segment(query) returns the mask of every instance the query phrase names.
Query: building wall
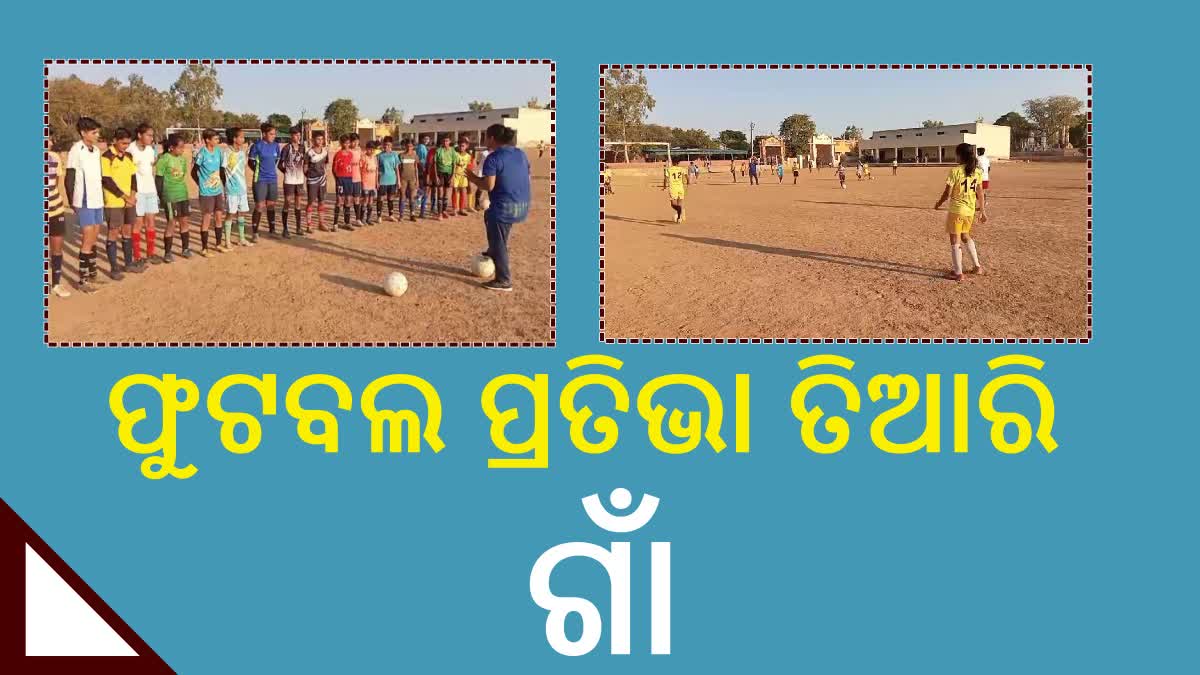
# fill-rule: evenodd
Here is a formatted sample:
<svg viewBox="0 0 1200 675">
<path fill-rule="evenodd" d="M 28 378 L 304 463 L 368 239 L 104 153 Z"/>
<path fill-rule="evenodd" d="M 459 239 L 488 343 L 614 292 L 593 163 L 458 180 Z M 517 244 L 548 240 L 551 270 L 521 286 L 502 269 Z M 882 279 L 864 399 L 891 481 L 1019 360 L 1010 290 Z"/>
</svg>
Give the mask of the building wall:
<svg viewBox="0 0 1200 675">
<path fill-rule="evenodd" d="M 546 109 L 523 108 L 504 108 L 478 112 L 464 111 L 415 115 L 408 124 L 399 125 L 398 132 L 401 137 L 409 137 L 440 134 L 450 134 L 455 138 L 464 135 L 476 142 L 482 142 L 484 132 L 488 126 L 499 122 L 517 131 L 517 144 L 524 146 L 536 145 L 540 142 L 548 145 L 551 141 L 551 111 Z"/>
<path fill-rule="evenodd" d="M 963 142 L 986 147 L 988 156 L 999 159 L 1009 159 L 1010 131 L 1008 127 L 973 122 L 966 124 L 948 125 L 940 127 L 878 130 L 872 133 L 871 138 L 859 141 L 859 152 L 873 154 L 881 161 L 891 161 L 898 148 L 901 161 L 914 159 L 922 155 L 930 161 L 954 161 L 953 147 Z"/>
</svg>

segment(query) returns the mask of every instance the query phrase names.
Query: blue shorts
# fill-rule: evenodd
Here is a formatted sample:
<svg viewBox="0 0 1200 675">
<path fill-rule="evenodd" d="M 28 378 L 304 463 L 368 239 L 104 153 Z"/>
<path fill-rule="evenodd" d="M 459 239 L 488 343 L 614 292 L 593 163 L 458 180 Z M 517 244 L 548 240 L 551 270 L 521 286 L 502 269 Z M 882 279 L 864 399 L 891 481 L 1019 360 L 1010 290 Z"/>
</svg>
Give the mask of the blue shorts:
<svg viewBox="0 0 1200 675">
<path fill-rule="evenodd" d="M 352 190 L 353 188 L 352 196 L 360 196 L 363 194 L 362 183 L 360 182 L 352 182 Z"/>
<path fill-rule="evenodd" d="M 98 225 L 105 223 L 104 208 L 96 208 L 92 209 L 82 208 L 77 210 L 79 225 L 83 227 Z"/>
<path fill-rule="evenodd" d="M 336 177 L 336 194 L 339 196 L 354 196 L 354 183 L 351 177 Z"/>
<path fill-rule="evenodd" d="M 278 198 L 278 182 L 273 181 L 258 181 L 253 185 L 254 198 L 256 202 L 271 201 L 276 201 Z"/>
<path fill-rule="evenodd" d="M 153 215 L 159 213 L 160 209 L 158 195 L 156 194 L 137 193 L 136 200 L 135 211 L 137 216 Z"/>
</svg>

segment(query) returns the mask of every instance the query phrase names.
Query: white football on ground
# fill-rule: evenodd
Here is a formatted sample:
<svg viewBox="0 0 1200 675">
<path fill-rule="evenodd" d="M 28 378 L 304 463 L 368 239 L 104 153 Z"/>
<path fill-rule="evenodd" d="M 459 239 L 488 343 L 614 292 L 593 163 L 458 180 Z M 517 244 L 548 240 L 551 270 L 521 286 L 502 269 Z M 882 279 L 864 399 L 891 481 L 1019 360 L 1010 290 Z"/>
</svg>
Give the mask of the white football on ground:
<svg viewBox="0 0 1200 675">
<path fill-rule="evenodd" d="M 490 257 L 482 255 L 476 255 L 472 260 L 472 270 L 475 276 L 482 279 L 494 278 L 495 270 L 494 262 Z"/>
<path fill-rule="evenodd" d="M 384 282 L 383 288 L 386 293 L 391 296 L 396 297 L 402 296 L 408 289 L 408 282 L 406 276 L 400 272 L 392 272 L 387 277 Z"/>
</svg>

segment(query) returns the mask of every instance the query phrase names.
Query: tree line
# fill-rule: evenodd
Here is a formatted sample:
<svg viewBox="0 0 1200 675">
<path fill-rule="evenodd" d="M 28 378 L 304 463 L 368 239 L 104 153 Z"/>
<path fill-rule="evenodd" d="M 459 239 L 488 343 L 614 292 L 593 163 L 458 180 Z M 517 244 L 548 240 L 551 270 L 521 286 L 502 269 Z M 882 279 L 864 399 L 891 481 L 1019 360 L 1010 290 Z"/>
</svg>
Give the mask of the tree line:
<svg viewBox="0 0 1200 675">
<path fill-rule="evenodd" d="M 610 69 L 605 72 L 604 108 L 607 137 L 626 141 L 648 141 L 669 142 L 678 147 L 701 148 L 720 147 L 748 151 L 752 146 L 742 131 L 722 130 L 714 140 L 705 130 L 680 128 L 646 123 L 645 119 L 656 103 L 648 88 L 647 78 L 641 70 Z M 1082 113 L 1084 103 L 1073 96 L 1060 95 L 1028 100 L 1023 103 L 1024 116 L 1014 110 L 996 119 L 995 124 L 1011 127 L 1011 151 L 1020 151 L 1031 145 L 1043 147 L 1086 147 L 1086 114 Z M 817 133 L 815 123 L 809 114 L 795 113 L 787 117 L 780 123 L 778 135 L 793 153 L 802 154 Z M 862 139 L 862 130 L 854 125 L 848 125 L 840 138 L 851 140 Z M 942 120 L 926 119 L 920 125 L 926 128 L 944 126 Z M 760 136 L 753 139 L 755 145 L 764 137 Z M 985 120 L 981 115 L 975 121 L 981 123 Z"/>
<path fill-rule="evenodd" d="M 265 121 L 285 132 L 293 126 L 314 122 L 315 118 L 293 118 L 285 113 L 271 113 L 264 119 L 255 114 L 220 110 L 217 105 L 224 92 L 214 65 L 190 64 L 184 68 L 177 80 L 165 91 L 149 85 L 141 75 L 131 74 L 125 82 L 112 77 L 100 85 L 86 82 L 75 75 L 52 79 L 48 84 L 49 124 L 55 139 L 55 150 L 67 149 L 77 138 L 75 124 L 81 116 L 91 117 L 102 125 L 102 134 L 106 137 L 119 127 L 131 130 L 146 122 L 161 134 L 170 127 L 225 128 L 257 128 Z M 328 104 L 323 115 L 330 138 L 354 132 L 360 114 L 358 108 L 351 99 L 339 98 Z M 388 123 L 403 123 L 404 111 L 390 106 L 380 119 Z"/>
</svg>

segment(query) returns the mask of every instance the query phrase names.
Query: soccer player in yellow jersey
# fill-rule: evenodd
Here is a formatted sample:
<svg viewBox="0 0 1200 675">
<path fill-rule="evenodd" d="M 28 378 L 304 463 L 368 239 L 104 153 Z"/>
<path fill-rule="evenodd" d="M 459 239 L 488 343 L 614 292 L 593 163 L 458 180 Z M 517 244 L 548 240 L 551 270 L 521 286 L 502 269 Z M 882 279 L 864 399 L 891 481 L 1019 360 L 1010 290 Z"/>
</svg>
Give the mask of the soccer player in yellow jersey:
<svg viewBox="0 0 1200 675">
<path fill-rule="evenodd" d="M 962 143 L 956 146 L 956 157 L 960 164 L 950 171 L 943 193 L 934 208 L 938 209 L 949 200 L 948 214 L 946 220 L 946 230 L 950 237 L 953 268 L 946 277 L 960 282 L 963 277 L 961 243 L 965 244 L 974 266 L 972 274 L 983 274 L 983 269 L 980 263 L 975 242 L 969 235 L 977 211 L 981 222 L 986 224 L 985 198 L 982 186 L 982 172 L 978 166 L 975 150 L 970 144 Z"/>
<path fill-rule="evenodd" d="M 451 210 L 454 215 L 461 216 L 469 215 L 466 209 L 469 195 L 469 183 L 467 177 L 467 171 L 473 168 L 473 156 L 469 151 L 469 141 L 465 138 L 460 138 L 454 160 L 452 178 Z"/>
<path fill-rule="evenodd" d="M 679 160 L 675 159 L 673 165 L 665 171 L 663 187 L 669 191 L 670 204 L 676 213 L 675 223 L 685 222 L 684 199 L 686 191 L 687 176 L 684 168 L 678 166 Z"/>
</svg>

